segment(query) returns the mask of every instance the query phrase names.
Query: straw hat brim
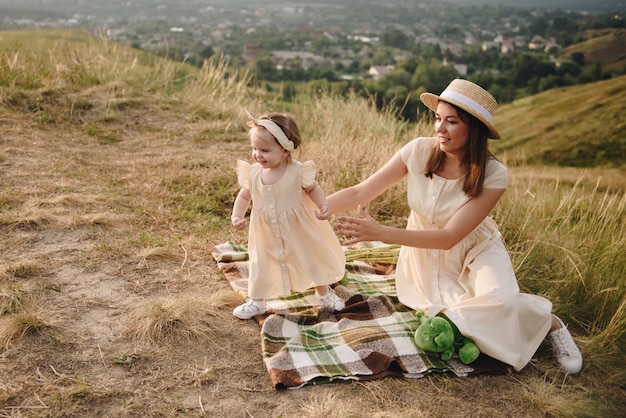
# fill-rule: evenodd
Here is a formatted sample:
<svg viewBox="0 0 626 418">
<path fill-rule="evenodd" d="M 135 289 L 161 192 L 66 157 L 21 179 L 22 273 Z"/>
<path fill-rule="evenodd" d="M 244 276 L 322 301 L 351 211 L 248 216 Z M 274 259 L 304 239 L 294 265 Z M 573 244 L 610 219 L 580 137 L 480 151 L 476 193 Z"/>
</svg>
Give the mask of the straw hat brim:
<svg viewBox="0 0 626 418">
<path fill-rule="evenodd" d="M 420 96 L 420 100 L 431 110 L 436 113 L 437 106 L 439 101 L 443 101 L 449 103 L 458 107 L 464 110 L 475 117 L 479 120 L 486 125 L 489 131 L 489 139 L 501 139 L 500 133 L 498 131 L 493 125 L 477 112 L 470 108 L 464 104 L 454 100 L 450 98 L 442 98 L 436 94 L 430 93 L 422 93 Z"/>
</svg>

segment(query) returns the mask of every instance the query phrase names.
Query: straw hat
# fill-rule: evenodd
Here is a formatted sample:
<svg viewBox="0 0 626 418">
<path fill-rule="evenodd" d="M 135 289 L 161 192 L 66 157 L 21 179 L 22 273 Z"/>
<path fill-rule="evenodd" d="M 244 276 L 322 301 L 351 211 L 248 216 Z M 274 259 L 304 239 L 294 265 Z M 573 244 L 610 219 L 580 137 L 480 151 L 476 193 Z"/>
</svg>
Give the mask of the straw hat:
<svg viewBox="0 0 626 418">
<path fill-rule="evenodd" d="M 489 138 L 494 139 L 501 139 L 500 135 L 496 128 L 491 124 L 497 103 L 494 97 L 485 90 L 476 84 L 464 79 L 454 79 L 439 96 L 431 93 L 422 93 L 420 96 L 421 101 L 430 109 L 435 112 L 439 101 L 441 100 L 454 105 L 466 111 L 484 123 L 489 128 Z"/>
</svg>

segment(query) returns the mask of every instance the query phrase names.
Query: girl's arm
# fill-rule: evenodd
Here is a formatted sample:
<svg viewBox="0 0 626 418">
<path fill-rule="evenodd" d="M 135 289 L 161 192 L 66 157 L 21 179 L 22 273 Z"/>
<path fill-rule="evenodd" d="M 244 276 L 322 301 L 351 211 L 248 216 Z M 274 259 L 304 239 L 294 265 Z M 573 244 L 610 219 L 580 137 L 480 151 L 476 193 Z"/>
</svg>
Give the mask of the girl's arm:
<svg viewBox="0 0 626 418">
<path fill-rule="evenodd" d="M 360 205 L 365 205 L 378 196 L 396 184 L 406 176 L 408 171 L 406 166 L 402 160 L 400 154 L 396 153 L 390 160 L 377 171 L 365 180 L 358 184 L 341 190 L 334 193 L 327 198 L 330 210 L 329 214 L 355 209 Z"/>
<path fill-rule="evenodd" d="M 329 206 L 325 195 L 323 191 L 320 186 L 316 182 L 313 185 L 305 189 L 305 191 L 316 205 L 319 209 L 319 212 L 316 212 L 316 217 L 321 220 L 327 219 L 329 215 Z"/>
<path fill-rule="evenodd" d="M 242 229 L 246 227 L 245 215 L 251 200 L 250 190 L 246 188 L 241 188 L 236 198 L 233 206 L 233 210 L 231 218 L 232 225 L 237 229 Z"/>
<path fill-rule="evenodd" d="M 493 208 L 506 189 L 491 189 L 487 188 L 482 191 L 480 195 L 473 198 L 457 211 L 442 229 L 426 230 L 409 230 L 384 226 L 377 222 L 359 206 L 360 218 L 340 217 L 336 229 L 338 233 L 351 238 L 343 244 L 348 245 L 362 241 L 381 241 L 389 243 L 421 248 L 441 249 L 446 250 L 451 248 L 459 242 L 480 224 Z"/>
</svg>

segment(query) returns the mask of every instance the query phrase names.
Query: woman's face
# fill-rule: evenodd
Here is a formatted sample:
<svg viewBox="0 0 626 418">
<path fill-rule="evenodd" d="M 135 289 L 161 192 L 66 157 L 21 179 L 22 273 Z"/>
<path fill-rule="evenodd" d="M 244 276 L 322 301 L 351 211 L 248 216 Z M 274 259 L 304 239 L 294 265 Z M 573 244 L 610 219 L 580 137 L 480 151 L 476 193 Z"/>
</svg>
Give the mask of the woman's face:
<svg viewBox="0 0 626 418">
<path fill-rule="evenodd" d="M 257 162 L 264 168 L 276 168 L 286 161 L 289 154 L 276 140 L 271 134 L 270 132 L 265 129 L 257 127 L 253 127 L 250 131 L 250 136 L 253 159 Z"/>
<path fill-rule="evenodd" d="M 455 154 L 464 154 L 469 141 L 469 135 L 470 129 L 469 125 L 460 118 L 457 109 L 453 106 L 443 101 L 439 101 L 436 112 L 436 120 L 435 127 L 440 147 L 443 152 Z"/>
</svg>

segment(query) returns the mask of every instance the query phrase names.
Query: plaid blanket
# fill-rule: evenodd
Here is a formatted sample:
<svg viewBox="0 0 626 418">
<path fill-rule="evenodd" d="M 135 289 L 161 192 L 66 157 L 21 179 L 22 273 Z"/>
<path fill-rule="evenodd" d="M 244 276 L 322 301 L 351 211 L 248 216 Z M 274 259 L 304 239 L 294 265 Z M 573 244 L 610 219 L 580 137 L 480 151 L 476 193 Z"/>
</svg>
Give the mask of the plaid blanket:
<svg viewBox="0 0 626 418">
<path fill-rule="evenodd" d="M 341 283 L 335 286 L 335 291 L 346 303 L 346 309 L 336 313 L 320 304 L 312 289 L 303 293 L 294 293 L 289 296 L 267 299 L 268 313 L 255 319 L 261 326 L 261 348 L 264 362 L 275 389 L 298 388 L 306 385 L 342 380 L 371 380 L 389 376 L 418 378 L 434 372 L 450 372 L 458 376 L 466 376 L 480 372 L 503 373 L 509 371 L 506 365 L 483 355 L 470 366 L 462 363 L 456 358 L 444 362 L 435 354 L 422 351 L 414 344 L 413 336 L 419 324 L 414 312 L 400 303 L 396 297 L 393 265 L 354 260 L 347 263 L 345 276 Z M 225 242 L 210 249 L 213 257 L 233 289 L 245 297 L 247 292 L 247 247 Z M 383 243 L 374 243 L 370 255 L 378 250 L 389 254 L 390 247 Z"/>
</svg>

